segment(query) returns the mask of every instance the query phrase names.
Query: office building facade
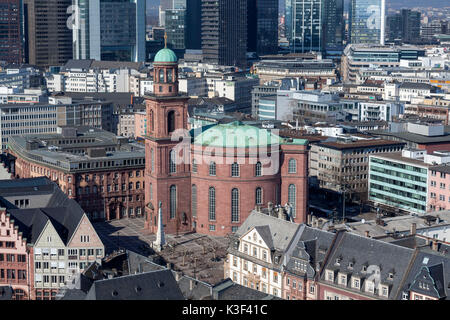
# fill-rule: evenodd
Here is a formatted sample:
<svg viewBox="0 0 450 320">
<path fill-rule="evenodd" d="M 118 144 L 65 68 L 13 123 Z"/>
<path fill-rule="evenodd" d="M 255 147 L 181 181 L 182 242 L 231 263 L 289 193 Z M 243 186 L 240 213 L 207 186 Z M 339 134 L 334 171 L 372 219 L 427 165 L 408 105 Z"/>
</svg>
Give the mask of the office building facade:
<svg viewBox="0 0 450 320">
<path fill-rule="evenodd" d="M 286 35 L 291 47 L 291 51 L 294 52 L 322 51 L 323 47 L 323 22 L 324 0 L 286 0 Z"/>
<path fill-rule="evenodd" d="M 133 62 L 145 61 L 146 49 L 145 35 L 146 27 L 146 18 L 145 14 L 146 4 L 145 0 L 109 0 L 105 1 L 95 0 L 87 1 L 77 0 L 73 0 L 73 4 L 79 7 L 79 15 L 75 22 L 73 29 L 73 34 L 74 42 L 73 47 L 75 59 L 90 59 L 112 61 L 135 61 Z"/>
<path fill-rule="evenodd" d="M 69 8 L 72 4 L 72 0 L 24 0 L 24 15 L 25 37 L 25 62 L 35 66 L 46 67 L 53 65 L 60 65 L 64 64 L 73 57 L 72 38 L 72 31 L 68 27 L 68 23 L 72 17 L 71 13 L 67 13 Z"/>
<path fill-rule="evenodd" d="M 208 0 L 202 0 L 202 42 L 203 58 L 205 62 L 222 65 L 244 67 L 246 66 L 247 34 L 247 0 L 241 0 L 232 1 L 222 0 L 218 1 Z"/>
<path fill-rule="evenodd" d="M 278 51 L 278 0 L 248 0 L 247 15 L 247 52 L 255 52 L 259 55 L 276 54 Z"/>
<path fill-rule="evenodd" d="M 350 14 L 350 22 L 349 26 L 350 30 L 350 42 L 353 44 L 365 43 L 363 44 L 380 44 L 384 45 L 385 39 L 385 0 L 351 0 L 349 12 Z"/>
<path fill-rule="evenodd" d="M 0 2 L 0 60 L 9 63 L 21 64 L 23 60 L 23 43 L 22 39 L 23 34 L 22 25 L 22 0 L 5 0 Z"/>
</svg>

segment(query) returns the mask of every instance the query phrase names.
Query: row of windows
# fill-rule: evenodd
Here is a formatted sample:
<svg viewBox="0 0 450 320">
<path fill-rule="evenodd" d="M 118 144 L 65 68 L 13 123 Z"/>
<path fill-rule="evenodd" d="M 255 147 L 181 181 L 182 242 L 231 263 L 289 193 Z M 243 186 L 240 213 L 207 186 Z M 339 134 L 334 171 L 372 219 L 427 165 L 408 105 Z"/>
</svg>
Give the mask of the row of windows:
<svg viewBox="0 0 450 320">
<path fill-rule="evenodd" d="M 231 176 L 234 177 L 239 177 L 240 175 L 240 168 L 238 163 L 234 162 L 231 166 Z M 288 173 L 296 173 L 297 171 L 297 164 L 295 159 L 291 159 L 289 160 L 288 169 Z M 261 162 L 258 161 L 255 165 L 255 176 L 257 177 L 262 176 L 262 166 Z M 210 162 L 209 167 L 209 175 L 212 176 L 216 176 L 216 163 L 214 162 Z M 198 173 L 198 164 L 196 160 L 197 159 L 193 159 L 192 166 L 192 172 L 194 173 Z"/>
</svg>

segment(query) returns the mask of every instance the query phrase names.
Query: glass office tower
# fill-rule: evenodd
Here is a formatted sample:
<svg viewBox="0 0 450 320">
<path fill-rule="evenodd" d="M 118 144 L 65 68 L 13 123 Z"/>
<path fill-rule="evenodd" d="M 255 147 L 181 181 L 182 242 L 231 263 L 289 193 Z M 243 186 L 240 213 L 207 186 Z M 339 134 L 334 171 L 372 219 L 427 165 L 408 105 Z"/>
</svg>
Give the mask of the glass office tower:
<svg viewBox="0 0 450 320">
<path fill-rule="evenodd" d="M 247 51 L 250 52 L 255 52 L 259 55 L 274 54 L 278 52 L 278 0 L 248 0 L 247 3 Z"/>
<path fill-rule="evenodd" d="M 344 6 L 344 0 L 324 0 L 323 23 L 324 45 L 324 50 L 342 50 L 345 33 L 345 24 L 343 12 Z"/>
<path fill-rule="evenodd" d="M 110 61 L 145 61 L 145 51 L 146 41 L 145 37 L 146 25 L 146 0 L 73 0 L 73 4 L 77 7 L 79 17 L 73 29 L 74 45 L 74 59 L 92 59 Z"/>
<path fill-rule="evenodd" d="M 380 44 L 384 45 L 385 39 L 385 0 L 351 0 L 350 9 L 350 42 L 356 44 L 360 43 L 373 44 Z"/>
<path fill-rule="evenodd" d="M 289 42 L 292 52 L 323 51 L 323 22 L 324 0 L 286 0 L 286 35 Z"/>
</svg>

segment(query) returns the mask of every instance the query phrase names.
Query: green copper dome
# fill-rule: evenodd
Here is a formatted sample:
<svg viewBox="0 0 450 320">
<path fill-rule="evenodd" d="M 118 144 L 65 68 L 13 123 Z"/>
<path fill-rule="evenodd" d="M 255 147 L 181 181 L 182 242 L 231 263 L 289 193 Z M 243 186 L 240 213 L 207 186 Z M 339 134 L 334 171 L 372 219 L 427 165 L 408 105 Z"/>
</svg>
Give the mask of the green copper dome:
<svg viewBox="0 0 450 320">
<path fill-rule="evenodd" d="M 154 62 L 159 63 L 175 63 L 179 60 L 178 59 L 176 55 L 171 49 L 165 48 L 157 52 L 157 53 L 154 59 Z"/>
</svg>

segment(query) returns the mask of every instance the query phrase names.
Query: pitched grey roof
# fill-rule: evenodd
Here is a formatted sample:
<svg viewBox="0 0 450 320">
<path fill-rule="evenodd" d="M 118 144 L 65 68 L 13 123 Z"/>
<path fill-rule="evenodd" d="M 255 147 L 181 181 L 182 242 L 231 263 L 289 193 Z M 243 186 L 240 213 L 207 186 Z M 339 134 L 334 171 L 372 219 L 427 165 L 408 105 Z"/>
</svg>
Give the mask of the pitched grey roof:
<svg viewBox="0 0 450 320">
<path fill-rule="evenodd" d="M 185 300 L 170 270 L 162 270 L 160 271 L 154 271 L 140 274 L 124 276 L 116 278 L 96 281 L 92 286 L 87 295 L 85 300 Z"/>
<path fill-rule="evenodd" d="M 266 225 L 262 226 L 256 226 L 255 228 L 266 244 L 270 249 L 274 249 L 273 239 L 272 238 L 272 234 L 269 225 Z"/>
<path fill-rule="evenodd" d="M 420 251 L 416 256 L 413 262 L 410 270 L 402 286 L 398 299 L 401 299 L 401 294 L 404 290 L 406 292 L 410 290 L 422 294 L 434 297 L 440 299 L 444 298 L 450 301 L 450 258 L 449 254 L 443 254 L 427 251 Z M 419 281 L 428 285 L 428 289 L 419 284 Z"/>
<path fill-rule="evenodd" d="M 236 236 L 240 237 L 255 227 L 261 227 L 265 226 L 269 228 L 259 229 L 264 231 L 264 235 L 267 239 L 271 239 L 274 249 L 284 252 L 292 240 L 293 237 L 299 229 L 300 225 L 291 222 L 267 215 L 254 211 L 253 211 L 236 232 Z M 270 229 L 270 233 L 268 232 Z"/>
<path fill-rule="evenodd" d="M 228 278 L 220 282 L 213 287 L 213 294 L 214 300 L 282 300 L 275 296 L 256 290 L 234 283 L 231 279 Z"/>
<path fill-rule="evenodd" d="M 34 244 L 48 222 L 52 223 L 62 240 L 66 245 L 76 230 L 84 214 L 84 213 L 80 206 L 73 200 L 69 200 L 66 207 L 43 208 L 25 209 L 10 209 L 8 212 L 14 220 L 19 229 L 23 233 L 23 237 L 27 238 L 28 243 Z"/>
<path fill-rule="evenodd" d="M 352 274 L 357 274 L 362 277 L 363 281 L 372 274 L 372 270 L 379 269 L 379 280 L 389 285 L 389 299 L 395 299 L 403 278 L 413 257 L 414 250 L 396 245 L 351 233 L 342 232 L 337 235 L 336 242 L 325 268 L 347 273 L 349 279 Z M 321 275 L 321 279 L 325 281 L 325 272 Z M 391 272 L 393 275 L 392 279 L 388 278 Z M 339 257 L 339 264 L 335 263 Z M 360 287 L 364 288 L 364 281 Z M 367 271 L 364 271 L 363 266 L 365 266 Z M 352 261 L 352 267 L 348 264 Z M 356 290 L 349 287 L 348 290 Z"/>
<path fill-rule="evenodd" d="M 29 199 L 29 204 L 27 208 L 39 208 L 50 207 L 65 206 L 69 201 L 69 199 L 56 184 L 45 177 L 40 177 L 38 178 L 32 178 L 12 180 L 0 180 L 0 207 L 5 207 L 8 209 L 13 209 L 17 208 L 15 205 L 15 200 L 24 199 Z"/>
<path fill-rule="evenodd" d="M 408 82 L 404 82 L 400 84 L 400 88 L 410 89 L 429 90 L 436 90 L 436 87 L 426 83 L 418 83 Z"/>
</svg>

